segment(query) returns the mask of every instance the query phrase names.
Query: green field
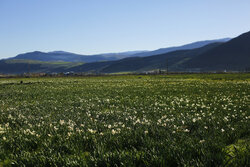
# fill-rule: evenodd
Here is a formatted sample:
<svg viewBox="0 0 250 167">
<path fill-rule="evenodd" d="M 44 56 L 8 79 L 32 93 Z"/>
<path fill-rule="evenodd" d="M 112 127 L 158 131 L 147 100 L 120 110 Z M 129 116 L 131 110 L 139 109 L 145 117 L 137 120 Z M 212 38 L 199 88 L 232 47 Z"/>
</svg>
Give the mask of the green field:
<svg viewBox="0 0 250 167">
<path fill-rule="evenodd" d="M 80 77 L 48 78 L 30 78 L 0 79 L 0 166 L 135 166 L 250 166 L 250 74 L 194 74 L 192 75 L 166 75 L 138 76 L 134 75 L 122 76 Z"/>
</svg>

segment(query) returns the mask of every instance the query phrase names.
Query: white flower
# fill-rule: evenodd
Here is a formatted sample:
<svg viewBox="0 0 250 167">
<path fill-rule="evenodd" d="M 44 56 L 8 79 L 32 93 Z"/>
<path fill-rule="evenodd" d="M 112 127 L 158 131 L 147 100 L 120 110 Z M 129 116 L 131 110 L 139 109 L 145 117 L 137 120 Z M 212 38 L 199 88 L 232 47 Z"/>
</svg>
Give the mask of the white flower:
<svg viewBox="0 0 250 167">
<path fill-rule="evenodd" d="M 60 120 L 60 125 L 66 124 L 65 123 L 65 121 L 64 120 Z"/>
<path fill-rule="evenodd" d="M 196 122 L 196 119 L 194 118 L 191 120 L 194 122 Z"/>
<path fill-rule="evenodd" d="M 4 133 L 5 131 L 5 129 L 4 128 L 0 126 L 0 134 Z"/>
<path fill-rule="evenodd" d="M 112 129 L 112 133 L 113 135 L 117 133 L 114 129 Z"/>
<path fill-rule="evenodd" d="M 74 130 L 74 125 L 69 125 L 68 128 L 71 132 L 72 131 Z"/>
<path fill-rule="evenodd" d="M 199 143 L 204 143 L 205 142 L 204 138 L 203 140 L 200 140 Z"/>
<path fill-rule="evenodd" d="M 9 114 L 8 117 L 10 119 L 12 119 L 13 118 L 11 114 Z"/>
<path fill-rule="evenodd" d="M 7 129 L 9 127 L 9 123 L 6 123 L 5 126 Z"/>
<path fill-rule="evenodd" d="M 226 130 L 222 129 L 221 128 L 221 132 L 224 132 Z"/>
<path fill-rule="evenodd" d="M 96 133 L 96 130 L 90 129 L 88 129 L 89 132 L 93 134 Z"/>
</svg>

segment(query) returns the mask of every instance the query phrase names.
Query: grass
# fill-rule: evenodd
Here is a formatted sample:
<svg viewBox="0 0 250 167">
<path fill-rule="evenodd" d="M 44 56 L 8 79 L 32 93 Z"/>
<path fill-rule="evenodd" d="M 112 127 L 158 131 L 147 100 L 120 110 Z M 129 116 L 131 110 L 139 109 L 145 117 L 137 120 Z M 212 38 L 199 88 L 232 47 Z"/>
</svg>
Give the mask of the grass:
<svg viewBox="0 0 250 167">
<path fill-rule="evenodd" d="M 90 77 L 39 78 L 0 79 L 0 166 L 135 166 L 249 166 L 249 160 L 250 112 L 249 108 L 250 86 L 250 74 L 194 74 L 192 75 L 144 75 L 140 76 L 134 75 Z M 22 79 L 23 84 L 19 83 Z"/>
<path fill-rule="evenodd" d="M 9 60 L 6 60 L 6 63 L 12 64 L 19 63 L 36 64 L 41 64 L 42 67 L 51 68 L 49 69 L 64 68 L 70 68 L 76 66 L 78 66 L 83 64 L 85 63 L 79 62 L 81 63 L 77 62 L 62 62 L 64 61 L 53 62 L 32 60 L 18 59 L 13 59 Z"/>
</svg>

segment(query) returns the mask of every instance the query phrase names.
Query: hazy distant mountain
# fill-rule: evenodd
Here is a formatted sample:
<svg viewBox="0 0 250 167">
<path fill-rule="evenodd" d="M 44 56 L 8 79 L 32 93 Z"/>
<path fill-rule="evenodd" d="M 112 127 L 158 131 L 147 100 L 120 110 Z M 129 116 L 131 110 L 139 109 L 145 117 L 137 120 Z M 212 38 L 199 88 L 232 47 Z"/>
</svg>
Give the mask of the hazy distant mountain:
<svg viewBox="0 0 250 167">
<path fill-rule="evenodd" d="M 223 39 L 209 40 L 195 42 L 181 46 L 171 47 L 163 48 L 152 51 L 145 51 L 147 50 L 141 51 L 132 51 L 117 53 L 97 54 L 107 57 L 115 57 L 118 59 L 120 59 L 130 57 L 141 57 L 157 55 L 166 53 L 179 50 L 183 50 L 199 48 L 212 43 L 219 42 L 226 42 L 230 40 L 232 38 L 221 38 Z"/>
<path fill-rule="evenodd" d="M 113 57 L 105 57 L 100 55 L 96 55 L 90 56 L 76 54 L 62 51 L 57 51 L 45 53 L 45 52 L 36 51 L 34 52 L 30 52 L 22 54 L 17 55 L 16 57 L 10 59 L 16 59 L 29 60 L 33 60 L 50 62 L 54 61 L 73 62 L 91 62 L 104 61 L 113 60 L 117 60 L 117 58 Z"/>
<path fill-rule="evenodd" d="M 33 60 L 50 62 L 54 61 L 73 62 L 83 62 L 87 63 L 92 62 L 106 61 L 122 59 L 122 58 L 129 57 L 137 53 L 142 53 L 146 51 L 132 51 L 117 53 L 110 53 L 91 55 L 81 55 L 73 53 L 62 51 L 43 52 L 37 51 L 33 51 L 35 52 L 30 52 L 18 55 L 15 57 L 9 59 Z"/>
<path fill-rule="evenodd" d="M 124 52 L 110 53 L 102 53 L 100 54 L 86 55 L 83 56 L 96 56 L 111 57 L 117 57 L 115 58 L 119 59 L 131 56 L 135 54 L 147 52 L 149 51 L 126 51 L 128 52 Z M 75 54 L 73 53 L 62 51 L 53 51 L 51 52 L 47 52 L 49 53 L 64 54 Z"/>
<path fill-rule="evenodd" d="M 96 55 L 101 55 L 105 57 L 117 57 L 115 58 L 120 59 L 133 56 L 136 54 L 148 52 L 150 51 L 144 51 L 146 50 L 142 51 L 130 51 L 124 52 L 114 53 L 110 53 L 98 54 Z"/>
<path fill-rule="evenodd" d="M 230 40 L 232 38 L 222 38 L 224 39 L 210 40 L 200 41 L 188 44 L 181 46 L 173 47 L 163 48 L 152 51 L 145 52 L 132 55 L 135 57 L 138 56 L 138 57 L 142 57 L 156 55 L 162 54 L 170 52 L 179 50 L 183 50 L 199 48 L 212 43 L 219 42 L 226 42 Z"/>
<path fill-rule="evenodd" d="M 63 54 L 74 54 L 74 53 L 62 51 L 50 51 L 52 52 L 47 52 L 50 53 Z"/>
<path fill-rule="evenodd" d="M 116 53 L 109 53 L 90 55 L 83 55 L 62 51 L 43 52 L 37 51 L 20 54 L 15 57 L 9 59 L 35 60 L 40 61 L 52 62 L 56 61 L 69 62 L 83 62 L 88 63 L 92 62 L 109 61 L 116 60 L 128 57 L 138 57 L 149 56 L 166 53 L 173 51 L 197 48 L 204 46 L 210 43 L 217 42 L 223 42 L 229 40 L 229 38 L 226 38 L 217 40 L 202 41 L 196 42 L 189 44 L 177 47 L 173 47 L 160 49 L 153 51 L 132 51 Z"/>
</svg>

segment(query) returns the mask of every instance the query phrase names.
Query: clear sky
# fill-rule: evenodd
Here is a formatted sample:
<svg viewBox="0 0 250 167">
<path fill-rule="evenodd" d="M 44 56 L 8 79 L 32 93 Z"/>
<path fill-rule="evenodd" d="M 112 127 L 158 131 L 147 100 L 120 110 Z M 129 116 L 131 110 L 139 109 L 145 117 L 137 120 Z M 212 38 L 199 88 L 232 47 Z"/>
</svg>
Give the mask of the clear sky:
<svg viewBox="0 0 250 167">
<path fill-rule="evenodd" d="M 20 53 L 28 52 L 37 50 L 42 51 L 50 51 L 61 50 L 83 54 L 91 54 L 109 52 L 117 52 L 135 50 L 152 50 L 165 47 L 180 45 L 201 40 L 214 39 L 237 36 L 244 32 L 250 31 L 250 0 L 0 0 L 0 58 L 13 57 Z"/>
</svg>

